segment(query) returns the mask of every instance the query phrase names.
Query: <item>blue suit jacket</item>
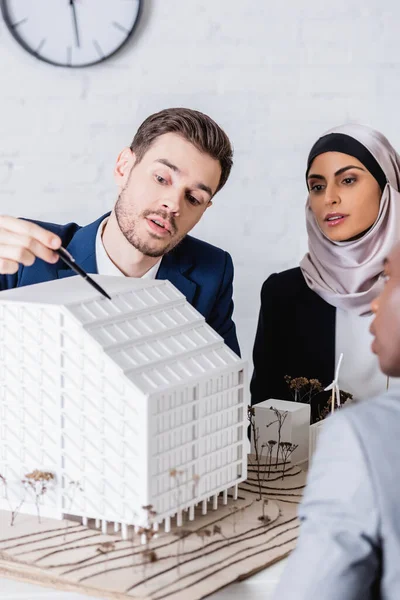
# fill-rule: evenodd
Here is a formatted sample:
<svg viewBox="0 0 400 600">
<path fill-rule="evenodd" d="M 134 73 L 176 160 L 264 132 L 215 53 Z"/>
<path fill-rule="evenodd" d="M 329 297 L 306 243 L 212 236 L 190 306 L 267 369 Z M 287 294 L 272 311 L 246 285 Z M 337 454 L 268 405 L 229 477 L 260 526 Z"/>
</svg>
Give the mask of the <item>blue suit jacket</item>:
<svg viewBox="0 0 400 600">
<path fill-rule="evenodd" d="M 181 243 L 163 258 L 156 279 L 168 279 L 205 318 L 208 324 L 223 337 L 224 341 L 235 353 L 240 354 L 234 323 L 232 319 L 233 307 L 232 295 L 233 289 L 233 266 L 231 257 L 227 252 L 187 235 Z M 97 273 L 97 267 L 95 251 L 95 243 L 97 231 L 100 224 L 107 215 L 104 215 L 96 221 L 84 227 L 72 223 L 61 225 L 36 221 L 40 226 L 57 234 L 62 240 L 62 244 L 74 257 L 77 263 L 89 273 Z M 0 291 L 4 290 L 75 275 L 61 260 L 54 264 L 49 264 L 38 258 L 31 267 L 21 266 L 15 275 L 0 275 Z"/>
</svg>

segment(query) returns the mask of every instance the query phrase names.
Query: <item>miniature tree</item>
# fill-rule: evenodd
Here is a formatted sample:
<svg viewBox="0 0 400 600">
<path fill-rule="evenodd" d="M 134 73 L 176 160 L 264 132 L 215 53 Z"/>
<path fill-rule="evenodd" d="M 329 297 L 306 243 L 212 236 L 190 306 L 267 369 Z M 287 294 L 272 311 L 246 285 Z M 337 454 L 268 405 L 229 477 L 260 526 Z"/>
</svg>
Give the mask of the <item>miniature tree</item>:
<svg viewBox="0 0 400 600">
<path fill-rule="evenodd" d="M 262 504 L 262 514 L 259 518 L 258 516 L 258 520 L 262 521 L 265 524 L 269 524 L 271 520 L 269 516 L 265 514 L 265 508 L 268 504 L 269 503 L 268 499 L 264 498 Z"/>
<path fill-rule="evenodd" d="M 185 471 L 174 468 L 170 470 L 170 477 L 174 480 L 175 490 L 175 498 L 177 514 L 177 519 L 179 515 L 181 510 L 181 498 L 182 492 L 181 488 L 182 484 L 182 477 Z"/>
<path fill-rule="evenodd" d="M 331 414 L 331 396 L 330 395 L 322 407 L 318 407 L 318 416 L 315 422 L 321 421 Z M 335 397 L 335 409 L 341 409 L 345 405 L 347 401 L 352 400 L 353 395 L 343 390 L 340 390 L 340 405 Z"/>
<path fill-rule="evenodd" d="M 106 568 L 108 568 L 108 556 L 114 549 L 115 551 L 115 543 L 110 541 L 106 542 L 104 542 L 99 545 L 96 549 L 97 554 L 105 555 L 107 560 L 106 564 Z"/>
<path fill-rule="evenodd" d="M 216 535 L 220 535 L 223 539 L 227 541 L 227 542 L 229 546 L 230 542 L 229 538 L 224 535 L 226 534 L 224 534 L 221 526 L 215 523 L 212 530 L 206 528 L 196 531 L 196 535 L 201 538 L 202 542 L 202 549 L 204 550 L 205 539 L 212 536 Z"/>
<path fill-rule="evenodd" d="M 268 479 L 270 476 L 271 472 L 272 460 L 272 456 L 273 450 L 278 441 L 274 440 L 268 440 L 267 445 L 267 453 L 268 473 Z"/>
<path fill-rule="evenodd" d="M 293 378 L 287 374 L 284 378 L 295 401 L 309 403 L 311 407 L 311 424 L 324 419 L 330 414 L 331 410 L 330 404 L 332 400 L 332 394 L 326 393 L 321 383 L 318 379 L 310 379 L 303 377 Z M 334 409 L 339 408 L 349 399 L 353 397 L 350 393 L 340 390 L 340 406 L 335 398 Z M 317 399 L 317 405 L 314 404 Z"/>
<path fill-rule="evenodd" d="M 297 444 L 293 444 L 290 442 L 281 442 L 279 445 L 280 451 L 281 453 L 283 466 L 282 471 L 282 481 L 284 478 L 285 474 L 286 466 L 292 454 L 296 449 L 298 446 Z"/>
<path fill-rule="evenodd" d="M 135 554 L 134 550 L 135 540 L 135 529 L 132 525 L 132 527 L 128 528 L 128 538 L 129 536 L 129 530 L 131 534 L 130 539 L 130 540 L 132 548 L 132 562 L 134 567 L 135 565 Z M 132 509 L 132 522 L 133 522 L 137 519 L 138 515 L 136 511 Z"/>
<path fill-rule="evenodd" d="M 278 453 L 279 443 L 274 440 L 270 440 L 261 446 L 261 451 L 258 450 L 259 432 L 258 428 L 255 425 L 255 411 L 253 407 L 248 407 L 248 417 L 253 434 L 256 460 L 256 469 L 259 494 L 258 501 L 262 501 L 262 514 L 258 519 L 266 524 L 270 522 L 269 518 L 265 513 L 265 507 L 268 503 L 268 499 L 263 498 L 262 489 L 262 483 L 264 482 L 267 471 L 267 465 L 265 465 L 263 476 L 261 471 L 262 463 L 262 450 L 267 446 L 268 475 L 268 478 L 270 476 L 272 460 L 272 453 L 275 446 L 277 447 L 276 468 L 278 465 Z M 278 423 L 278 435 L 279 441 L 281 436 L 282 428 L 288 413 L 287 411 L 282 412 L 272 407 L 277 419 L 266 426 L 267 428 L 274 423 Z"/>
<path fill-rule="evenodd" d="M 54 482 L 55 478 L 53 473 L 41 471 L 37 469 L 25 475 L 25 479 L 21 480 L 25 488 L 34 492 L 36 509 L 37 510 L 38 522 L 41 523 L 40 512 L 40 500 L 45 494 L 47 492 L 49 483 Z"/>
<path fill-rule="evenodd" d="M 232 525 L 233 533 L 236 533 L 236 528 L 238 521 L 238 516 L 240 520 L 244 513 L 247 507 L 243 506 L 237 506 L 236 502 L 235 502 L 229 506 L 229 510 L 230 514 L 232 517 Z M 253 501 L 252 501 L 250 505 L 251 505 L 255 502 Z"/>
<path fill-rule="evenodd" d="M 65 494 L 68 499 L 69 503 L 68 501 L 67 512 L 69 512 L 70 511 L 73 505 L 77 491 L 83 492 L 83 489 L 79 481 L 76 481 L 70 480 Z"/>
<path fill-rule="evenodd" d="M 202 542 L 202 548 L 204 551 L 205 540 L 207 537 L 211 537 L 212 533 L 210 530 L 206 529 L 201 529 L 196 531 L 196 535 L 201 538 Z"/>
<path fill-rule="evenodd" d="M 236 504 L 233 504 L 229 506 L 230 515 L 231 513 L 232 517 L 232 521 L 233 533 L 236 533 L 236 521 L 237 513 L 238 513 L 240 509 L 239 508 Z"/>
<path fill-rule="evenodd" d="M 199 485 L 200 479 L 200 475 L 196 474 L 194 474 L 192 478 L 193 484 L 193 495 L 195 495 L 197 486 Z"/>
<path fill-rule="evenodd" d="M 0 474 L 0 482 L 3 488 L 3 496 L 5 500 L 7 500 L 10 509 L 11 517 L 10 525 L 13 526 L 16 518 L 25 500 L 25 493 L 20 501 L 14 509 L 12 505 L 8 495 L 7 481 L 5 477 Z"/>
<path fill-rule="evenodd" d="M 154 522 L 154 518 L 157 516 L 157 512 L 153 509 L 153 505 L 145 505 L 147 506 L 142 506 L 142 509 L 146 511 L 147 515 L 147 526 L 148 528 L 152 528 Z"/>
<path fill-rule="evenodd" d="M 224 535 L 222 528 L 220 525 L 214 524 L 212 532 L 213 535 L 219 535 L 224 539 L 227 541 L 228 545 L 230 544 L 230 539 Z"/>
<path fill-rule="evenodd" d="M 301 377 L 293 378 L 287 374 L 284 379 L 287 384 L 288 385 L 293 397 L 295 402 L 302 402 L 311 403 L 311 399 L 316 395 L 322 392 L 324 389 L 321 383 L 318 379 L 309 379 L 305 377 Z"/>
<path fill-rule="evenodd" d="M 278 437 L 276 449 L 277 449 L 276 454 L 276 460 L 275 467 L 278 468 L 279 456 L 279 449 L 281 441 L 282 432 L 282 428 L 286 419 L 288 415 L 288 411 L 280 411 L 272 406 L 269 410 L 272 410 L 276 416 L 276 420 L 269 423 L 265 426 L 267 428 L 276 423 L 278 424 Z"/>
<path fill-rule="evenodd" d="M 256 474 L 258 486 L 259 500 L 263 499 L 262 498 L 262 480 L 261 476 L 262 462 L 262 451 L 265 445 L 259 446 L 259 430 L 256 426 L 255 421 L 255 410 L 253 406 L 248 406 L 248 410 L 247 414 L 250 425 L 251 433 L 253 438 L 253 442 L 255 455 L 255 460 Z"/>
<path fill-rule="evenodd" d="M 66 496 L 69 500 L 66 513 L 68 515 L 72 508 L 75 498 L 77 490 L 83 492 L 83 489 L 79 481 L 75 481 L 71 480 L 68 485 L 66 492 Z M 65 529 L 64 540 L 66 537 L 68 524 L 68 520 L 65 518 Z"/>
<path fill-rule="evenodd" d="M 141 508 L 146 511 L 147 515 L 147 522 L 146 526 L 139 528 L 138 532 L 145 544 L 145 548 L 142 552 L 144 571 L 144 576 L 146 571 L 146 565 L 149 563 L 155 563 L 158 559 L 156 552 L 150 548 L 151 541 L 156 534 L 153 528 L 154 518 L 157 514 L 157 512 L 153 510 L 153 505 L 146 505 Z"/>
<path fill-rule="evenodd" d="M 181 495 L 182 491 L 181 489 L 182 483 L 181 478 L 184 473 L 184 471 L 175 468 L 170 470 L 170 476 L 174 479 L 175 485 L 176 509 L 178 515 L 181 509 Z M 180 553 L 183 552 L 184 542 L 185 538 L 192 533 L 190 530 L 180 529 L 174 534 L 178 537 L 177 546 L 177 564 L 178 574 L 179 576 L 180 560 Z M 198 486 L 200 480 L 200 476 L 198 474 L 194 474 L 192 478 L 193 488 L 193 496 L 195 495 L 197 486 Z"/>
<path fill-rule="evenodd" d="M 177 552 L 176 557 L 177 563 L 178 577 L 180 573 L 180 554 L 183 553 L 184 549 L 184 544 L 186 537 L 190 536 L 192 533 L 192 531 L 186 529 L 180 528 L 173 534 L 178 538 L 177 541 Z"/>
</svg>

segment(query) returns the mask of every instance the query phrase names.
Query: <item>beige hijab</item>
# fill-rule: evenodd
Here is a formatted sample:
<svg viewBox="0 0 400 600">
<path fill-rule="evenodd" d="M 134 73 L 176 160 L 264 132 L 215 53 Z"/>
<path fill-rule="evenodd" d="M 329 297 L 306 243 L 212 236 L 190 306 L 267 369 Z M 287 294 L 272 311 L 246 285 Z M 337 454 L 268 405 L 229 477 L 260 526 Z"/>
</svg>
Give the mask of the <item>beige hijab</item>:
<svg viewBox="0 0 400 600">
<path fill-rule="evenodd" d="M 370 305 L 373 299 L 377 297 L 383 288 L 383 261 L 400 237 L 400 157 L 385 137 L 380 133 L 368 127 L 354 124 L 341 126 L 328 131 L 325 135 L 332 133 L 341 133 L 352 137 L 365 146 L 377 161 L 385 174 L 388 182 L 383 190 L 378 217 L 372 228 L 362 237 L 354 241 L 344 242 L 335 242 L 326 237 L 320 229 L 307 201 L 306 206 L 306 220 L 308 236 L 309 250 L 301 262 L 300 266 L 308 286 L 331 305 L 362 315 L 370 313 Z"/>
</svg>

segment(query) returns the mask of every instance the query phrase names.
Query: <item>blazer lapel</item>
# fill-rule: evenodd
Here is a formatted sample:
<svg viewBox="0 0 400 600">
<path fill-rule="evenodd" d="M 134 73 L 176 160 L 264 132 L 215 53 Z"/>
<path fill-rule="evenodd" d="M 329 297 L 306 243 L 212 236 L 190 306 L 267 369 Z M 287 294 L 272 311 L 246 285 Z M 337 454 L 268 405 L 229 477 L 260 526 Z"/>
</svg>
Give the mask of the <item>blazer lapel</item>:
<svg viewBox="0 0 400 600">
<path fill-rule="evenodd" d="M 89 225 L 82 228 L 75 234 L 66 249 L 75 259 L 77 264 L 83 268 L 88 274 L 97 274 L 96 251 L 95 247 L 96 243 L 96 238 L 98 227 L 107 215 L 103 215 L 102 217 Z M 75 272 L 61 261 L 58 263 L 60 267 L 57 272 L 57 277 L 62 278 L 75 275 Z"/>
<path fill-rule="evenodd" d="M 163 257 L 161 264 L 156 277 L 158 279 L 167 279 L 185 296 L 188 302 L 193 304 L 193 300 L 197 290 L 197 285 L 195 282 L 188 278 L 188 272 L 193 265 L 192 260 L 179 251 L 179 246 L 168 254 Z"/>
</svg>

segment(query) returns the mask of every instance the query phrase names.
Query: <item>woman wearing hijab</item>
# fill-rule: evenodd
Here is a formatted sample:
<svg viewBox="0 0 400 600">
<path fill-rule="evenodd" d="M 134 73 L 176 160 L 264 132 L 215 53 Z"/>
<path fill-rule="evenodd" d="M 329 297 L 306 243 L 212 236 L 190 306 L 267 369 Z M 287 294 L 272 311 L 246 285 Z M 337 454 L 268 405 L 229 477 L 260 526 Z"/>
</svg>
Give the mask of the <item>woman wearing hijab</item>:
<svg viewBox="0 0 400 600">
<path fill-rule="evenodd" d="M 324 387 L 331 383 L 339 356 L 344 353 L 339 386 L 359 400 L 385 391 L 388 382 L 380 371 L 377 359 L 370 349 L 371 339 L 369 328 L 371 320 L 370 303 L 380 292 L 384 284 L 383 261 L 400 237 L 400 157 L 382 134 L 367 127 L 359 125 L 345 125 L 329 131 L 314 144 L 308 158 L 306 176 L 308 195 L 306 206 L 306 216 L 309 250 L 298 267 L 269 277 L 262 286 L 260 315 L 254 348 L 254 372 L 251 384 L 252 404 L 257 403 L 269 398 L 294 399 L 284 376 L 318 379 Z"/>
</svg>

